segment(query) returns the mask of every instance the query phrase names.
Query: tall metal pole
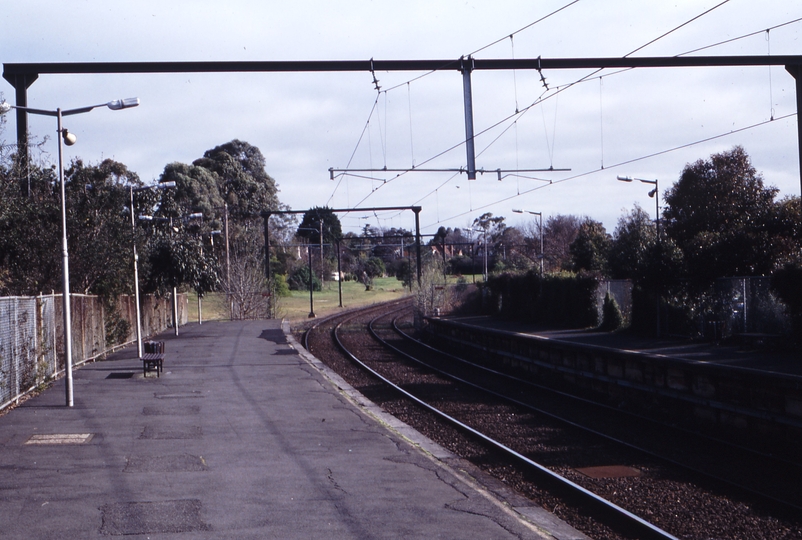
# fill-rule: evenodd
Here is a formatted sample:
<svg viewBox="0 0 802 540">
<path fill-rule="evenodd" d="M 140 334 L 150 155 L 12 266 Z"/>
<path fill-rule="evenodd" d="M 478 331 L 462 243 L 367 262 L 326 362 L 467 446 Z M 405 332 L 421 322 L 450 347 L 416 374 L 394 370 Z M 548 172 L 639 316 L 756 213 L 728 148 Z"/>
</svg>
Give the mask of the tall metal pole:
<svg viewBox="0 0 802 540">
<path fill-rule="evenodd" d="M 224 227 L 225 239 L 226 261 L 226 275 L 227 287 L 231 288 L 230 287 L 230 266 L 229 243 L 229 228 L 228 224 L 229 220 L 228 207 L 226 202 L 224 205 Z"/>
<path fill-rule="evenodd" d="M 421 286 L 422 275 L 421 258 L 421 242 L 420 225 L 419 216 L 421 209 L 420 207 L 414 207 L 413 211 L 415 215 L 416 235 L 416 242 L 417 264 L 417 279 L 419 287 Z"/>
<path fill-rule="evenodd" d="M 342 294 L 342 278 L 343 278 L 341 270 L 341 255 L 340 238 L 336 238 L 337 260 L 338 285 L 339 305 L 340 309 L 343 307 Z"/>
<path fill-rule="evenodd" d="M 138 257 L 136 245 L 136 236 L 135 219 L 133 193 L 133 186 L 130 186 L 130 200 L 131 218 L 132 234 L 133 256 L 134 283 L 135 295 L 136 332 L 137 346 L 137 352 L 138 358 L 142 358 L 143 354 L 140 303 L 140 299 L 138 281 Z"/>
<path fill-rule="evenodd" d="M 487 235 L 487 231 L 485 228 L 483 231 L 483 241 L 484 247 L 483 245 L 484 255 L 484 266 L 483 279 L 486 284 L 488 277 L 488 256 Z"/>
<path fill-rule="evenodd" d="M 309 281 L 310 303 L 310 312 L 307 318 L 312 318 L 316 317 L 313 307 L 313 275 L 314 277 L 312 266 L 312 257 L 311 244 L 307 243 L 308 258 L 309 272 Z"/>
<path fill-rule="evenodd" d="M 322 285 L 325 281 L 324 277 L 323 256 L 323 222 L 322 218 L 319 224 L 320 233 L 320 258 L 321 280 Z"/>
<path fill-rule="evenodd" d="M 172 290 L 173 317 L 174 327 L 174 333 L 177 337 L 179 333 L 178 330 L 179 327 L 178 314 L 177 287 L 174 286 Z"/>
<path fill-rule="evenodd" d="M 67 234 L 65 185 L 63 155 L 63 142 L 62 111 L 59 107 L 57 111 L 57 129 L 58 145 L 59 175 L 61 194 L 62 232 L 63 283 L 63 318 L 65 341 L 65 368 L 66 406 L 70 407 L 74 406 L 73 391 L 71 311 L 69 281 L 69 264 Z"/>
<path fill-rule="evenodd" d="M 460 59 L 460 68 L 462 72 L 463 80 L 464 104 L 465 127 L 466 139 L 467 171 L 468 180 L 476 180 L 476 174 L 474 136 L 472 101 L 471 72 L 474 67 L 474 59 L 470 56 Z"/>
<path fill-rule="evenodd" d="M 542 217 L 542 212 L 539 213 L 540 221 L 540 274 L 542 278 L 544 271 L 544 241 L 543 243 L 544 235 Z"/>
<path fill-rule="evenodd" d="M 786 65 L 786 70 L 794 77 L 795 81 L 797 112 L 798 149 L 799 166 L 800 176 L 800 185 L 802 190 L 802 120 L 799 115 L 802 114 L 802 65 Z"/>
</svg>

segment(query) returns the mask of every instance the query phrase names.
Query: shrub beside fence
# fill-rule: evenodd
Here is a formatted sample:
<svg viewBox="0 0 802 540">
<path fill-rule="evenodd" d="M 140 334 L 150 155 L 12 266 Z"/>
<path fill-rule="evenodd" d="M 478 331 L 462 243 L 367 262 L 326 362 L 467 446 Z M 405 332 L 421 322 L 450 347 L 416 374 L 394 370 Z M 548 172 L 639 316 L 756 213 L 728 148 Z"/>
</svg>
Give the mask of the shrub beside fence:
<svg viewBox="0 0 802 540">
<path fill-rule="evenodd" d="M 37 386 L 57 376 L 64 371 L 64 342 L 62 300 L 62 295 L 44 295 L 35 297 L 0 297 L 0 410 Z M 109 343 L 106 334 L 107 312 L 101 297 L 72 294 L 71 299 L 72 351 L 73 362 L 76 366 L 95 359 L 120 346 L 135 340 L 135 304 L 132 296 L 121 296 L 117 302 L 117 309 L 122 319 L 128 321 L 129 332 L 120 343 Z M 143 337 L 159 333 L 172 324 L 172 311 L 170 298 L 157 298 L 149 295 L 142 297 L 142 329 Z M 187 295 L 179 295 L 179 324 L 187 324 Z"/>
<path fill-rule="evenodd" d="M 599 280 L 591 276 L 577 276 L 547 275 L 542 277 L 533 271 L 525 274 L 504 274 L 489 277 L 487 285 L 492 298 L 490 310 L 507 319 L 546 324 L 557 327 L 576 328 L 594 327 L 602 323 L 604 298 L 609 294 L 616 301 L 626 324 L 631 316 L 631 283 L 627 280 Z"/>
</svg>

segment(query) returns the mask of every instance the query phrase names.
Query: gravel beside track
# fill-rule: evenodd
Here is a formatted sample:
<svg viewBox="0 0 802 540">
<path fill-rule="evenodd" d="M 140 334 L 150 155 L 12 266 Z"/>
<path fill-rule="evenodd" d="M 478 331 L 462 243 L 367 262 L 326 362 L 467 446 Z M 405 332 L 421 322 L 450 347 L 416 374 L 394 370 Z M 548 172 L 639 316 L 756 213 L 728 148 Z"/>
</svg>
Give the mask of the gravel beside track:
<svg viewBox="0 0 802 540">
<path fill-rule="evenodd" d="M 468 387 L 456 384 L 390 352 L 367 333 L 366 324 L 381 312 L 397 308 L 379 305 L 342 326 L 340 336 L 350 351 L 374 369 L 422 399 L 556 472 L 681 538 L 698 539 L 725 538 L 752 539 L 781 539 L 802 538 L 802 519 L 795 513 L 746 495 L 631 449 L 607 441 Z M 592 538 L 615 539 L 623 537 L 565 498 L 544 489 L 514 463 L 480 444 L 379 384 L 374 378 L 357 367 L 338 350 L 331 337 L 331 329 L 341 316 L 325 322 L 308 336 L 309 348 L 313 354 L 337 372 L 356 389 L 390 413 L 438 443 L 490 473 Z M 592 478 L 576 469 L 613 465 L 628 466 L 636 476 Z M 397 346 L 411 351 L 414 346 L 391 334 L 389 316 L 378 323 L 378 332 Z M 719 469 L 726 469 L 729 456 L 716 455 L 711 458 Z M 401 324 L 411 331 L 411 315 Z M 743 461 L 735 460 L 732 465 L 743 468 Z M 583 412 L 578 410 L 573 413 L 582 418 Z M 426 354 L 418 349 L 413 355 Z"/>
</svg>

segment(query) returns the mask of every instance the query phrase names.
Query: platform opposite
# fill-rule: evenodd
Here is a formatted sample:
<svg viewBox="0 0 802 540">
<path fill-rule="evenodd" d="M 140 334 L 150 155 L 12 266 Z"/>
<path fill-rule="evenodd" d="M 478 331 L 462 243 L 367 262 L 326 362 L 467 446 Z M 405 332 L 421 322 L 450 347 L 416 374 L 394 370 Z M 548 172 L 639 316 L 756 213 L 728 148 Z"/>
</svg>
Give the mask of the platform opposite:
<svg viewBox="0 0 802 540">
<path fill-rule="evenodd" d="M 276 320 L 187 325 L 177 337 L 165 334 L 166 350 L 163 376 L 143 378 L 141 365 L 131 348 L 74 372 L 75 408 L 65 408 L 62 382 L 0 418 L 0 528 L 3 538 L 87 539 L 123 535 L 136 538 L 523 538 L 577 538 L 569 529 L 551 536 L 528 523 L 509 507 L 516 502 L 501 503 L 465 474 L 455 472 L 433 456 L 402 437 L 404 426 L 387 427 L 371 415 L 369 403 L 358 403 L 291 347 Z M 539 514 L 534 507 L 521 512 Z"/>
</svg>

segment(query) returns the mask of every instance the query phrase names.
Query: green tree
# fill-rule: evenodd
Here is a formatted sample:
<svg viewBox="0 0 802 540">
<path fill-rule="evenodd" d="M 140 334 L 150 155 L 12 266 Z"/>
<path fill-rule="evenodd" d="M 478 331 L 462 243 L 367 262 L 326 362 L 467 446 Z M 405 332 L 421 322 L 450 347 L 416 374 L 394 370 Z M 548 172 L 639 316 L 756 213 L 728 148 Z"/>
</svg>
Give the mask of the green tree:
<svg viewBox="0 0 802 540">
<path fill-rule="evenodd" d="M 300 238 L 306 239 L 311 244 L 320 246 L 320 227 L 322 222 L 323 243 L 333 244 L 338 238 L 342 237 L 342 230 L 340 220 L 330 208 L 325 207 L 315 207 L 305 212 L 296 234 Z"/>
<path fill-rule="evenodd" d="M 3 281 L 0 295 L 29 295 L 61 290 L 61 224 L 59 195 L 55 170 L 32 165 L 23 170 L 19 161 L 12 158 L 0 171 L 0 266 L 3 270 Z M 23 179 L 27 180 L 25 193 L 20 188 Z M 31 184 L 30 196 L 26 195 L 28 180 Z"/>
<path fill-rule="evenodd" d="M 570 251 L 570 246 L 577 236 L 582 219 L 573 215 L 555 215 L 548 218 L 543 226 L 543 235 L 545 266 L 546 272 L 558 272 L 562 270 L 572 270 L 572 259 Z M 528 242 L 537 246 L 537 252 L 539 252 L 540 237 L 539 232 L 533 226 L 525 230 L 525 236 Z"/>
<path fill-rule="evenodd" d="M 699 284 L 709 283 L 717 277 L 744 275 L 764 275 L 770 273 L 776 265 L 776 261 L 766 255 L 772 252 L 768 227 L 777 190 L 773 187 L 766 187 L 743 148 L 737 145 L 732 150 L 712 155 L 709 160 L 700 160 L 685 167 L 678 182 L 666 194 L 666 231 L 683 253 L 687 275 Z"/>
<path fill-rule="evenodd" d="M 374 278 L 383 276 L 386 272 L 386 271 L 383 261 L 377 257 L 369 257 L 362 255 L 357 260 L 357 275 L 360 282 L 364 284 L 367 290 L 371 290 L 373 286 Z"/>
<path fill-rule="evenodd" d="M 174 236 L 161 234 L 155 238 L 148 255 L 149 270 L 148 275 L 147 289 L 163 294 L 173 288 L 185 285 L 190 287 L 200 294 L 216 289 L 219 284 L 218 271 L 216 263 L 213 258 L 204 253 L 199 238 L 182 234 Z"/>
<path fill-rule="evenodd" d="M 650 250 L 656 243 L 656 226 L 648 214 L 637 204 L 632 211 L 619 218 L 616 228 L 614 232 L 609 254 L 609 262 L 610 274 L 613 279 L 631 279 L 635 281 L 641 281 L 649 262 Z"/>
<path fill-rule="evenodd" d="M 232 216 L 236 219 L 258 217 L 261 211 L 279 209 L 278 191 L 275 181 L 265 170 L 265 158 L 259 149 L 246 142 L 235 139 L 205 152 L 203 157 L 195 161 L 193 165 L 202 167 L 215 173 L 218 177 L 220 194 L 228 206 Z"/>
<path fill-rule="evenodd" d="M 88 294 L 97 294 L 109 297 L 133 292 L 132 258 L 133 236 L 130 215 L 130 188 L 142 185 L 139 177 L 122 163 L 107 159 L 97 165 L 86 165 L 79 159 L 75 159 L 65 173 L 67 197 L 71 290 Z"/>
<path fill-rule="evenodd" d="M 581 223 L 576 237 L 569 247 L 573 262 L 573 269 L 578 272 L 583 270 L 593 272 L 597 272 L 603 275 L 608 275 L 607 262 L 611 244 L 611 237 L 606 231 L 602 223 L 588 218 Z"/>
<path fill-rule="evenodd" d="M 184 216 L 201 211 L 207 221 L 219 214 L 225 202 L 221 193 L 221 182 L 219 176 L 209 169 L 195 165 L 188 165 L 176 162 L 167 165 L 159 179 L 159 183 L 172 181 L 176 183 L 176 188 L 164 192 L 160 210 L 160 215 L 167 217 L 175 217 Z"/>
</svg>

